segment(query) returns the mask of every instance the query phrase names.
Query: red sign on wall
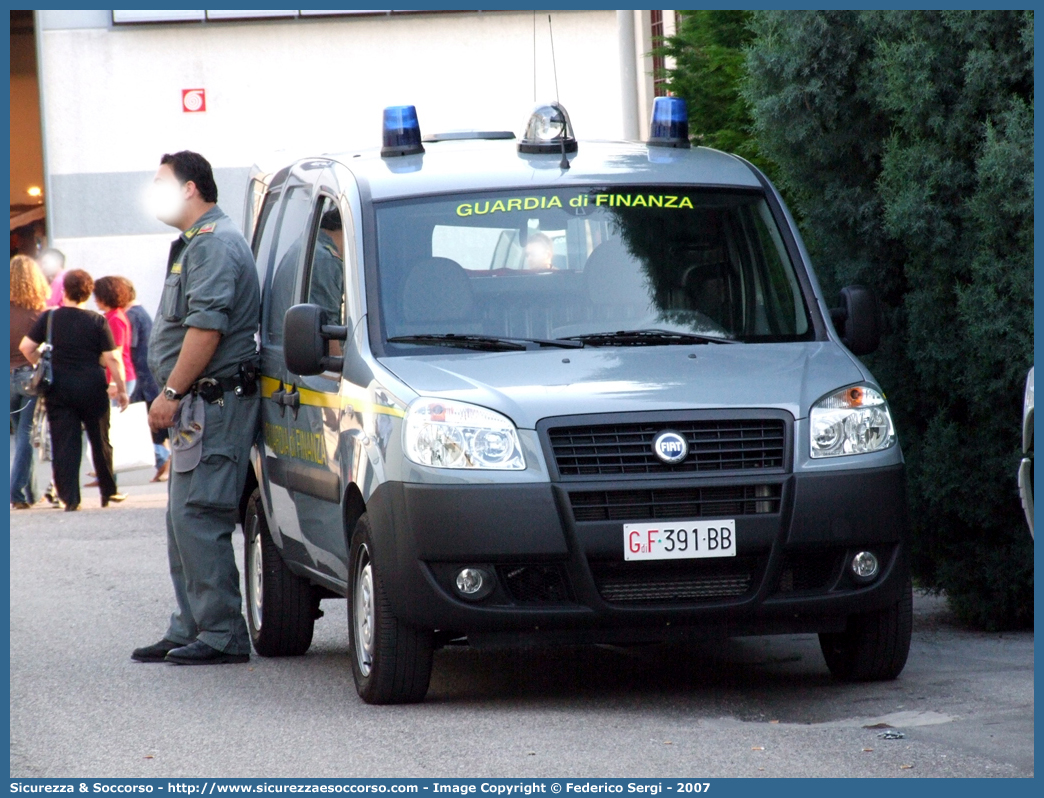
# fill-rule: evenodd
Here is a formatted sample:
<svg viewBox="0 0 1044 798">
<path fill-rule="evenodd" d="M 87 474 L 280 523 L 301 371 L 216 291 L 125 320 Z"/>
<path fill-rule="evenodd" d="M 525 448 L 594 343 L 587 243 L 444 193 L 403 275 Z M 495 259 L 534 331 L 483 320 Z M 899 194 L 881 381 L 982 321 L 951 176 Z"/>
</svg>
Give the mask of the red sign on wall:
<svg viewBox="0 0 1044 798">
<path fill-rule="evenodd" d="M 186 113 L 206 112 L 206 102 L 205 89 L 201 88 L 193 89 L 182 89 L 182 110 Z"/>
</svg>

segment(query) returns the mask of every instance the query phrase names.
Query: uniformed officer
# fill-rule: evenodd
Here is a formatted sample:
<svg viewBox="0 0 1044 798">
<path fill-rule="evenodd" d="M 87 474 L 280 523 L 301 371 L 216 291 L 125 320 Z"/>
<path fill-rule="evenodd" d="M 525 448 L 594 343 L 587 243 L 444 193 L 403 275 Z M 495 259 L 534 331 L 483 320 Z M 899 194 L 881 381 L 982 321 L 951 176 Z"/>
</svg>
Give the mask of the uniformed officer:
<svg viewBox="0 0 1044 798">
<path fill-rule="evenodd" d="M 231 541 L 259 419 L 259 398 L 256 387 L 257 354 L 255 337 L 260 317 L 260 291 L 253 257 L 245 239 L 217 205 L 217 190 L 210 164 L 198 153 L 184 151 L 163 156 L 152 187 L 154 210 L 159 219 L 183 232 L 171 246 L 164 288 L 149 345 L 149 366 L 163 390 L 150 409 L 149 420 L 153 430 L 170 428 L 174 452 L 168 485 L 167 534 L 169 563 L 177 606 L 163 639 L 131 654 L 136 661 L 199 664 L 247 662 L 251 645 L 242 613 L 238 574 Z"/>
<path fill-rule="evenodd" d="M 317 305 L 326 311 L 328 324 L 343 324 L 344 278 L 343 256 L 341 252 L 342 240 L 341 232 L 343 227 L 339 210 L 333 207 L 321 214 L 311 273 L 309 289 L 309 302 Z"/>
</svg>

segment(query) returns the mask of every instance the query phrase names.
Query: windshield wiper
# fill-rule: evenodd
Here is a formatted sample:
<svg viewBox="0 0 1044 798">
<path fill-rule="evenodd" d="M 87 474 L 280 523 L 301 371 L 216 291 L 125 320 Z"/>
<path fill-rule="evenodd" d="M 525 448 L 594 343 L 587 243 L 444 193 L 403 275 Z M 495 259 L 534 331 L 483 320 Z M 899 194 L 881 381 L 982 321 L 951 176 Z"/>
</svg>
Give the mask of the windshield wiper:
<svg viewBox="0 0 1044 798">
<path fill-rule="evenodd" d="M 585 342 L 569 339 L 554 339 L 514 338 L 448 333 L 450 334 L 425 334 L 393 337 L 388 339 L 388 343 L 400 343 L 424 345 L 441 345 L 490 351 L 521 351 L 529 349 L 533 346 L 550 346 L 564 348 L 582 348 Z"/>
<path fill-rule="evenodd" d="M 683 345 L 699 343 L 739 343 L 738 340 L 714 336 L 657 329 L 639 329 L 595 333 L 576 336 L 571 336 L 570 340 L 579 341 L 592 346 L 632 346 L 655 345 Z"/>
</svg>

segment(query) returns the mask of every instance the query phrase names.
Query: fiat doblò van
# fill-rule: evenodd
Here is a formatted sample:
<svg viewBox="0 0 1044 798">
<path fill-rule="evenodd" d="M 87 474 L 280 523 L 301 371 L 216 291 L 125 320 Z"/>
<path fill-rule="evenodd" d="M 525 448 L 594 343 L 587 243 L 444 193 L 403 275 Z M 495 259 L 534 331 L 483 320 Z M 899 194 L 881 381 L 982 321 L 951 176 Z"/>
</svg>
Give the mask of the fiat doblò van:
<svg viewBox="0 0 1044 798">
<path fill-rule="evenodd" d="M 624 644 L 733 635 L 817 632 L 831 673 L 845 680 L 894 679 L 905 665 L 911 633 L 911 597 L 902 456 L 883 391 L 857 357 L 877 347 L 879 312 L 871 291 L 854 285 L 828 306 L 781 196 L 757 168 L 733 155 L 689 145 L 682 100 L 660 98 L 648 143 L 578 141 L 560 104 L 538 105 L 522 132 L 459 132 L 423 138 L 412 106 L 386 109 L 383 147 L 304 159 L 253 179 L 250 194 L 252 240 L 264 296 L 261 327 L 263 423 L 243 504 L 248 620 L 257 653 L 275 656 L 304 654 L 323 598 L 347 598 L 351 666 L 359 694 L 370 703 L 421 701 L 428 687 L 434 649 L 451 642 L 482 646 L 599 642 Z"/>
</svg>

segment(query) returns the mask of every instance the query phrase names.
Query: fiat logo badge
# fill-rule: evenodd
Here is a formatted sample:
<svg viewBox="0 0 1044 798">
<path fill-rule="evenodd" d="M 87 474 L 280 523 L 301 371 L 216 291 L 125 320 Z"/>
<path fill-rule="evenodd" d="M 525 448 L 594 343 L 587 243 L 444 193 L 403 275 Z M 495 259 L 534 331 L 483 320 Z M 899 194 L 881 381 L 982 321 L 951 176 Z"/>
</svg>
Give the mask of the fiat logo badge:
<svg viewBox="0 0 1044 798">
<path fill-rule="evenodd" d="M 667 430 L 658 434 L 654 439 L 652 445 L 654 454 L 663 462 L 667 464 L 679 464 L 687 458 L 689 451 L 688 442 L 682 435 L 674 431 Z"/>
</svg>

